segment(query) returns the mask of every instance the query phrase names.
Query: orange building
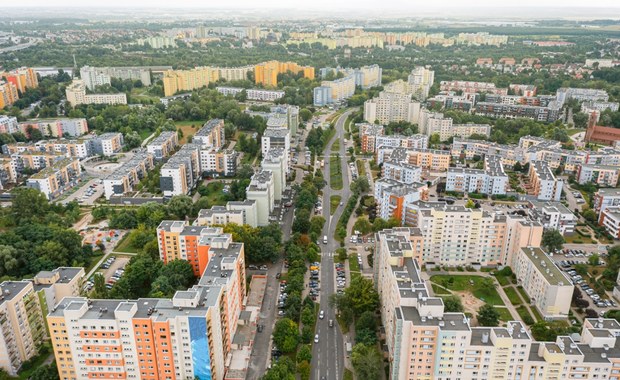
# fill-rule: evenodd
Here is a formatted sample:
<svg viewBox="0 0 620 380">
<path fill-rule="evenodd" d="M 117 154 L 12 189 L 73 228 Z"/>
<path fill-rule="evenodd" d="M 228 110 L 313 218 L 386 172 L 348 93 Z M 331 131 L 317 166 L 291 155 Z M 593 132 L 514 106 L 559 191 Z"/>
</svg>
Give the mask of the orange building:
<svg viewBox="0 0 620 380">
<path fill-rule="evenodd" d="M 268 61 L 255 66 L 255 83 L 265 85 L 263 86 L 277 87 L 278 80 L 277 79 L 278 74 L 282 74 L 289 71 L 297 74 L 301 72 L 303 73 L 304 78 L 313 79 L 315 75 L 314 67 L 308 66 L 301 66 L 294 62 L 290 62 Z"/>
<path fill-rule="evenodd" d="M 10 82 L 6 82 L 0 81 L 0 109 L 11 105 L 15 103 L 19 98 L 18 89 L 14 83 Z"/>
<path fill-rule="evenodd" d="M 29 88 L 37 88 L 39 83 L 38 82 L 38 78 L 36 72 L 31 68 L 25 67 L 20 68 L 9 72 L 5 72 L 0 75 L 2 77 L 8 82 L 14 84 L 19 91 L 23 93 Z"/>
</svg>

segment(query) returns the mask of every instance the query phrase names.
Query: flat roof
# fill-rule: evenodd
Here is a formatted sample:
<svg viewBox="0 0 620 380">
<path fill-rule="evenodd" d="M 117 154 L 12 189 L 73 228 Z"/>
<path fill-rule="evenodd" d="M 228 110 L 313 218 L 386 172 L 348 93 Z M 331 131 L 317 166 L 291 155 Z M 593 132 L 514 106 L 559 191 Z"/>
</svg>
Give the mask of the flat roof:
<svg viewBox="0 0 620 380">
<path fill-rule="evenodd" d="M 556 285 L 573 286 L 571 282 L 561 270 L 556 266 L 554 261 L 540 248 L 536 247 L 523 247 L 521 249 L 529 260 L 533 263 L 539 273 L 541 273 L 551 285 Z"/>
</svg>

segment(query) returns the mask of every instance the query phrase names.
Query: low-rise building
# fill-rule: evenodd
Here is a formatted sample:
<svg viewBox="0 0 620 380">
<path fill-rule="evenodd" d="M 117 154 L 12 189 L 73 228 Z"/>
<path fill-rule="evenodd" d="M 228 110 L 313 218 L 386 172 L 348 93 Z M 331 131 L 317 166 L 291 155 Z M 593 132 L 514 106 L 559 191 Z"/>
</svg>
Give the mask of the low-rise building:
<svg viewBox="0 0 620 380">
<path fill-rule="evenodd" d="M 108 200 L 113 196 L 121 196 L 134 190 L 135 186 L 144 178 L 148 175 L 148 172 L 154 168 L 154 163 L 153 154 L 142 151 L 135 154 L 130 160 L 126 162 L 109 175 L 103 180 L 104 194 L 105 198 Z"/>
<path fill-rule="evenodd" d="M 421 182 L 422 171 L 421 167 L 412 165 L 405 162 L 392 161 L 388 161 L 383 163 L 381 170 L 381 179 L 388 179 L 400 182 L 406 184 L 411 184 L 417 182 Z"/>
<path fill-rule="evenodd" d="M 19 124 L 16 118 L 4 115 L 0 115 L 0 133 L 6 134 L 10 134 L 15 133 L 20 131 L 19 126 Z"/>
<path fill-rule="evenodd" d="M 473 169 L 452 167 L 448 168 L 446 182 L 446 190 L 465 193 L 477 193 L 491 195 L 504 195 L 508 186 L 509 179 L 504 170 L 500 159 L 496 156 L 485 156 L 485 169 Z"/>
<path fill-rule="evenodd" d="M 545 202 L 530 200 L 529 202 L 530 206 L 529 213 L 530 218 L 539 222 L 543 225 L 545 229 L 554 229 L 559 231 L 563 235 L 569 235 L 575 232 L 575 228 L 577 224 L 578 219 L 576 215 L 560 202 Z"/>
<path fill-rule="evenodd" d="M 389 160 L 400 162 L 405 162 L 415 166 L 419 166 L 426 170 L 437 171 L 445 171 L 449 168 L 451 155 L 449 151 L 436 150 L 432 149 L 421 149 L 397 148 L 378 146 L 376 153 L 376 158 L 377 164 L 381 164 L 386 161 Z"/>
<path fill-rule="evenodd" d="M 375 143 L 375 147 L 373 151 L 374 153 L 378 147 L 390 147 L 394 148 L 399 147 L 411 149 L 428 149 L 428 136 L 421 134 L 415 134 L 410 136 L 396 135 L 391 135 L 385 136 L 381 135 L 374 137 Z"/>
<path fill-rule="evenodd" d="M 19 128 L 26 136 L 30 136 L 30 130 L 39 130 L 44 137 L 50 137 L 59 138 L 67 136 L 74 137 L 81 136 L 88 133 L 88 125 L 86 119 L 82 118 L 77 118 L 73 119 L 38 119 L 19 123 Z"/>
<path fill-rule="evenodd" d="M 239 153 L 234 150 L 224 149 L 218 150 L 214 148 L 209 149 L 200 149 L 200 164 L 203 176 L 234 176 L 236 172 L 239 160 Z"/>
<path fill-rule="evenodd" d="M 106 104 L 110 105 L 121 104 L 127 104 L 127 97 L 125 93 L 92 94 L 86 94 L 86 86 L 82 80 L 74 80 L 70 85 L 66 87 L 66 94 L 67 102 L 74 106 L 82 104 Z"/>
<path fill-rule="evenodd" d="M 600 165 L 592 164 L 594 165 L 587 164 L 589 165 L 580 165 L 576 176 L 579 184 L 594 183 L 600 186 L 609 187 L 617 187 L 620 174 L 620 168 L 616 165 L 612 166 L 608 165 Z"/>
<path fill-rule="evenodd" d="M 522 247 L 513 258 L 513 262 L 511 267 L 517 279 L 518 284 L 522 286 L 531 301 L 545 318 L 553 319 L 558 318 L 567 318 L 570 308 L 574 287 L 571 281 L 564 272 L 557 267 L 554 262 L 542 249 L 534 247 Z"/>
<path fill-rule="evenodd" d="M 244 91 L 246 92 L 246 96 L 248 100 L 265 101 L 272 102 L 283 97 L 286 93 L 283 91 L 275 90 L 253 89 L 248 89 L 233 87 L 216 87 L 216 90 L 224 95 L 228 96 L 229 95 L 233 97 L 240 93 Z"/>
<path fill-rule="evenodd" d="M 50 200 L 55 198 L 62 194 L 63 192 L 77 183 L 77 179 L 81 176 L 81 166 L 79 160 L 66 158 L 61 160 L 56 161 L 50 166 L 43 169 L 29 177 L 26 183 L 27 187 L 36 189 L 40 191 Z"/>
<path fill-rule="evenodd" d="M 148 143 L 146 147 L 148 153 L 153 155 L 154 159 L 158 160 L 162 160 L 170 155 L 178 145 L 178 134 L 173 131 L 162 131 L 160 135 L 155 138 Z"/>
<path fill-rule="evenodd" d="M 613 207 L 620 206 L 620 189 L 616 188 L 604 188 L 598 190 L 594 195 L 592 202 L 593 204 L 593 210 L 599 215 L 605 208 L 609 207 Z"/>
<path fill-rule="evenodd" d="M 17 376 L 22 364 L 37 355 L 39 347 L 46 335 L 41 306 L 31 281 L 5 281 L 0 284 L 0 368 L 7 372 L 11 376 Z"/>
<path fill-rule="evenodd" d="M 549 201 L 547 200 L 560 201 L 563 185 L 563 181 L 555 176 L 545 161 L 531 161 L 529 169 L 529 183 L 528 194 L 534 196 L 538 200 Z"/>
</svg>

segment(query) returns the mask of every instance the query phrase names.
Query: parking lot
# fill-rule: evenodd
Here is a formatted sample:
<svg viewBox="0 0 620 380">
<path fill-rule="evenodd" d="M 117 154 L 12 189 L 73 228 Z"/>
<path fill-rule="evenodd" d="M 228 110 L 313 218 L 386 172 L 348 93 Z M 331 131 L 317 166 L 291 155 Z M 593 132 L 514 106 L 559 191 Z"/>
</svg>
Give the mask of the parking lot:
<svg viewBox="0 0 620 380">
<path fill-rule="evenodd" d="M 99 269 L 96 273 L 103 274 L 106 284 L 106 288 L 111 289 L 116 282 L 121 278 L 124 273 L 125 268 L 130 258 L 124 257 L 109 256 L 107 260 L 103 262 Z M 83 292 L 89 292 L 93 289 L 94 285 L 93 277 L 88 279 L 83 288 Z"/>
</svg>

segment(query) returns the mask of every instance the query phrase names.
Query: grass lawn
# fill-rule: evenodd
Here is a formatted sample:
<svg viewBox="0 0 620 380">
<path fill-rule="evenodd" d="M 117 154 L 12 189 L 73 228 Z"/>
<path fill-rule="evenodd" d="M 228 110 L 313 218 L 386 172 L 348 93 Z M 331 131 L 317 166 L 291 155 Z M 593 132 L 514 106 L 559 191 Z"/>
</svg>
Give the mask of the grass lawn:
<svg viewBox="0 0 620 380">
<path fill-rule="evenodd" d="M 349 263 L 350 271 L 353 272 L 360 272 L 359 264 L 357 260 L 357 254 L 351 254 L 349 257 Z"/>
<path fill-rule="evenodd" d="M 506 295 L 509 299 L 512 304 L 516 306 L 521 305 L 522 301 L 517 292 L 513 287 L 508 287 L 503 289 Z"/>
<path fill-rule="evenodd" d="M 450 293 L 444 288 L 439 285 L 432 283 L 432 288 L 435 295 L 449 295 L 452 293 Z"/>
<path fill-rule="evenodd" d="M 592 244 L 595 242 L 589 237 L 581 236 L 580 234 L 576 233 L 575 234 L 564 236 L 565 242 L 567 244 Z"/>
<path fill-rule="evenodd" d="M 529 297 L 523 288 L 519 288 L 519 286 L 517 289 L 521 295 L 525 302 L 529 304 L 530 303 L 530 299 Z"/>
<path fill-rule="evenodd" d="M 341 190 L 343 187 L 343 182 L 341 168 L 341 158 L 335 155 L 330 157 L 330 187 L 334 190 Z"/>
<path fill-rule="evenodd" d="M 104 252 L 98 249 L 94 251 L 92 257 L 91 255 L 91 260 L 90 265 L 86 268 L 85 269 L 85 273 L 89 273 L 89 272 L 99 261 L 104 256 Z M 123 239 L 127 236 L 125 234 L 125 236 Z"/>
<path fill-rule="evenodd" d="M 336 139 L 333 144 L 332 143 L 331 150 L 332 152 L 336 152 L 340 150 L 340 139 Z"/>
<path fill-rule="evenodd" d="M 206 197 L 208 198 L 209 204 L 216 205 L 225 205 L 227 202 L 227 196 L 223 192 L 224 184 L 220 182 L 212 182 L 207 185 L 207 193 Z"/>
<path fill-rule="evenodd" d="M 436 275 L 431 277 L 431 281 L 435 283 L 443 286 L 450 290 L 461 291 L 469 291 L 476 297 L 492 305 L 504 305 L 504 304 L 495 288 L 486 288 L 483 284 L 484 277 L 471 275 L 458 275 L 454 276 L 450 275 Z"/>
<path fill-rule="evenodd" d="M 542 321 L 544 320 L 542 316 L 538 310 L 534 307 L 531 307 L 531 310 L 534 315 L 535 320 L 538 321 Z"/>
<path fill-rule="evenodd" d="M 353 372 L 346 368 L 344 370 L 343 376 L 343 380 L 353 380 Z"/>
<path fill-rule="evenodd" d="M 115 247 L 114 252 L 136 253 L 138 253 L 138 247 L 134 247 L 130 242 L 129 238 L 129 233 L 128 233 L 123 236 L 123 237 Z"/>
<path fill-rule="evenodd" d="M 516 309 L 520 316 L 523 322 L 524 321 L 529 318 L 528 317 L 533 319 L 533 318 L 526 307 L 524 306 L 520 306 L 516 308 Z"/>
<path fill-rule="evenodd" d="M 332 195 L 330 198 L 330 215 L 333 215 L 338 207 L 341 200 L 341 196 L 339 195 Z"/>
<path fill-rule="evenodd" d="M 514 319 L 507 308 L 503 307 L 498 307 L 495 309 L 499 312 L 501 321 L 510 321 Z"/>
<path fill-rule="evenodd" d="M 496 273 L 495 276 L 501 286 L 506 286 L 511 284 L 511 282 L 509 278 L 500 274 Z"/>
<path fill-rule="evenodd" d="M 360 160 L 357 160 L 356 162 L 358 173 L 360 177 L 366 176 L 366 174 L 365 170 L 366 170 L 365 166 L 364 161 Z"/>
<path fill-rule="evenodd" d="M 184 136 L 179 140 L 179 144 L 183 144 L 187 143 L 188 136 L 192 136 L 201 128 L 205 121 L 182 121 L 178 122 L 174 122 L 177 127 L 177 131 L 181 130 Z"/>
<path fill-rule="evenodd" d="M 344 127 L 345 132 L 351 132 L 352 118 L 349 116 L 345 122 Z"/>
</svg>

